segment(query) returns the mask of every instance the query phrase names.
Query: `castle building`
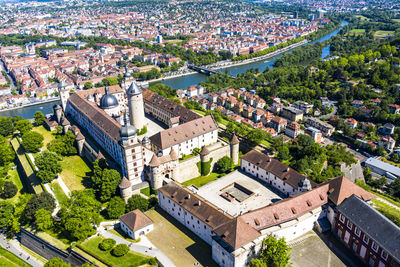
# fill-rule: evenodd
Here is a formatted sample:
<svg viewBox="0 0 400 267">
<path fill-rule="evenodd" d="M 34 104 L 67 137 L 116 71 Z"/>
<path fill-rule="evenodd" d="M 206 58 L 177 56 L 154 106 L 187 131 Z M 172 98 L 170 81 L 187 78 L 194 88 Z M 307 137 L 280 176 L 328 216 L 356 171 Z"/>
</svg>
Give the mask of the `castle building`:
<svg viewBox="0 0 400 267">
<path fill-rule="evenodd" d="M 142 93 L 143 91 L 138 87 L 136 83 L 132 82 L 129 88 L 126 93 L 127 93 L 128 97 L 128 104 L 130 116 L 130 123 L 138 129 L 140 130 L 143 128 L 145 119 L 144 110 L 143 98 Z"/>
<path fill-rule="evenodd" d="M 94 140 L 104 151 L 119 167 L 121 171 L 121 175 L 125 177 L 133 184 L 140 183 L 144 177 L 143 168 L 144 170 L 144 149 L 138 141 L 135 127 L 129 124 L 126 113 L 123 127 L 112 115 L 117 115 L 114 113 L 119 108 L 118 99 L 110 92 L 110 88 L 106 87 L 82 91 L 70 94 L 65 109 L 65 115 L 75 122 L 82 129 L 94 139 Z M 98 103 L 88 100 L 88 96 L 99 92 L 103 94 Z"/>
<path fill-rule="evenodd" d="M 195 119 L 183 124 L 178 125 L 163 131 L 159 132 L 149 138 L 151 139 L 152 149 L 155 153 L 161 153 L 163 155 L 169 154 L 172 147 L 179 156 L 191 154 L 195 148 L 200 148 L 217 142 L 218 138 L 218 128 L 212 117 L 209 114 L 208 116 Z"/>
</svg>

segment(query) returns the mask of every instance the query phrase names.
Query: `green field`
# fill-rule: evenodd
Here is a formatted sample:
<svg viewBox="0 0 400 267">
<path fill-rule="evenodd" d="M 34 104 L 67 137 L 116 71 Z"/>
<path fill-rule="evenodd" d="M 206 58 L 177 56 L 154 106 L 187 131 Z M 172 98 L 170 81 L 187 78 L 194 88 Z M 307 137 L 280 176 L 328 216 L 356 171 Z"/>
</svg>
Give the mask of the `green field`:
<svg viewBox="0 0 400 267">
<path fill-rule="evenodd" d="M 72 156 L 64 157 L 61 163 L 63 170 L 61 174 L 60 174 L 62 179 L 67 186 L 71 191 L 76 190 L 81 190 L 85 189 L 83 183 L 86 176 L 87 178 L 91 170 L 84 160 L 78 155 L 74 155 Z"/>
<path fill-rule="evenodd" d="M 349 31 L 347 35 L 351 36 L 362 35 L 365 33 L 365 29 L 354 29 L 350 31 Z"/>
<path fill-rule="evenodd" d="M 222 175 L 215 173 L 211 173 L 210 175 L 206 176 L 200 176 L 189 180 L 183 183 L 182 184 L 182 185 L 187 186 L 193 185 L 197 187 L 200 187 L 217 179 Z"/>
<path fill-rule="evenodd" d="M 393 22 L 400 23 L 400 19 L 392 19 Z"/>
<path fill-rule="evenodd" d="M 50 186 L 57 199 L 59 203 L 64 203 L 66 202 L 68 198 L 57 181 L 58 180 L 53 180 L 50 184 Z"/>
<path fill-rule="evenodd" d="M 0 247 L 0 265 L 1 267 L 21 266 L 31 266 L 13 254 L 6 250 Z"/>
<path fill-rule="evenodd" d="M 372 199 L 373 205 L 377 211 L 378 210 L 380 212 L 386 217 L 398 226 L 400 226 L 400 211 L 396 208 L 381 201 L 377 199 Z"/>
<path fill-rule="evenodd" d="M 81 245 L 88 254 L 89 250 L 91 255 L 102 261 L 106 261 L 105 263 L 109 262 L 113 266 L 139 266 L 143 264 L 145 260 L 149 258 L 148 256 L 135 252 L 131 251 L 127 254 L 121 257 L 116 257 L 112 255 L 109 251 L 107 252 L 103 251 L 98 248 L 99 243 L 103 240 L 103 237 L 94 237 L 82 243 Z"/>
<path fill-rule="evenodd" d="M 394 31 L 376 31 L 374 35 L 375 38 L 385 38 L 394 34 Z"/>
<path fill-rule="evenodd" d="M 370 19 L 362 15 L 356 15 L 355 17 L 359 18 L 363 21 L 369 21 Z"/>
</svg>

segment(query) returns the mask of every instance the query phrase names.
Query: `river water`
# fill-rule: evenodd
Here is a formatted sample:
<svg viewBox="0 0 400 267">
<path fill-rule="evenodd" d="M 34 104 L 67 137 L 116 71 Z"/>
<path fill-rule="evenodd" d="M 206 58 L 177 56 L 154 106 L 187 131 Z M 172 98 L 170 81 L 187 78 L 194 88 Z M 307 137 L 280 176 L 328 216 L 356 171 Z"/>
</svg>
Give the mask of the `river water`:
<svg viewBox="0 0 400 267">
<path fill-rule="evenodd" d="M 21 116 L 25 118 L 33 118 L 33 116 L 36 111 L 41 111 L 44 115 L 52 113 L 52 109 L 53 105 L 60 102 L 56 102 L 52 102 L 25 107 L 18 109 L 4 111 L 0 111 L 0 116 L 12 117 L 17 115 Z M 265 60 L 251 63 L 244 65 L 228 67 L 229 68 L 219 69 L 223 72 L 228 71 L 228 73 L 235 76 L 248 70 L 252 68 L 258 68 L 260 72 L 265 71 L 267 67 L 271 69 L 273 68 L 273 65 L 277 59 L 281 57 L 283 53 Z M 207 76 L 203 74 L 196 73 L 190 75 L 169 79 L 160 82 L 167 85 L 175 89 L 185 89 L 189 87 L 200 83 L 206 81 Z M 328 34 L 317 40 L 308 44 L 315 44 L 313 43 L 323 42 L 338 34 L 338 33 L 348 22 L 342 20 L 342 24 L 340 28 Z M 330 47 L 329 45 L 323 49 L 321 58 L 324 58 L 330 55 Z M 284 53 L 289 53 L 294 50 L 299 48 L 302 46 L 287 51 Z"/>
</svg>

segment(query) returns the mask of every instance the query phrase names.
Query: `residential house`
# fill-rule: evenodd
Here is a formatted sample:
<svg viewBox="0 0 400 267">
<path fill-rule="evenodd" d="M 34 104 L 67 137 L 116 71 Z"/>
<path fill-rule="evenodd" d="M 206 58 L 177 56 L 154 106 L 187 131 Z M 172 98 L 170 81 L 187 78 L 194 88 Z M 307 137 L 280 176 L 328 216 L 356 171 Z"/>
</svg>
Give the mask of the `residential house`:
<svg viewBox="0 0 400 267">
<path fill-rule="evenodd" d="M 285 134 L 290 137 L 292 138 L 296 138 L 301 132 L 301 129 L 300 124 L 296 123 L 298 122 L 292 121 L 294 122 L 289 123 L 286 128 L 285 130 Z"/>
<path fill-rule="evenodd" d="M 355 119 L 351 118 L 349 118 L 344 121 L 345 125 L 346 125 L 354 129 L 356 128 L 358 123 Z"/>
<path fill-rule="evenodd" d="M 271 121 L 270 123 L 272 128 L 276 130 L 279 133 L 285 130 L 287 124 L 287 120 L 278 116 L 275 116 Z"/>
</svg>

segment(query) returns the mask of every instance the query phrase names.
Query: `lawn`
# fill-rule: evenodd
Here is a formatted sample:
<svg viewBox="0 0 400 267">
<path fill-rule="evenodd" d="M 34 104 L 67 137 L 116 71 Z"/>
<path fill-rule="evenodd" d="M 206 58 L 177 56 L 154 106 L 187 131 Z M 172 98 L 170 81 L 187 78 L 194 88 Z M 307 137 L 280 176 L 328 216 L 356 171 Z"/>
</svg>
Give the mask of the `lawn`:
<svg viewBox="0 0 400 267">
<path fill-rule="evenodd" d="M 60 239 L 55 236 L 58 234 L 51 234 L 46 232 L 40 231 L 31 231 L 33 230 L 28 228 L 29 231 L 33 232 L 39 237 L 43 239 L 53 245 L 61 249 L 66 250 L 67 250 L 69 246 L 66 242 L 70 242 L 68 240 L 64 239 L 65 242 L 62 241 L 60 237 Z"/>
<path fill-rule="evenodd" d="M 147 187 L 140 190 L 140 192 L 144 195 L 148 197 L 149 197 L 154 194 L 155 195 L 157 195 L 157 190 L 153 189 L 149 187 Z"/>
<path fill-rule="evenodd" d="M 187 186 L 193 185 L 197 187 L 200 187 L 217 179 L 222 176 L 221 174 L 213 173 L 212 173 L 207 176 L 200 176 L 189 180 L 183 183 L 182 184 L 182 185 Z"/>
<path fill-rule="evenodd" d="M 400 19 L 392 19 L 393 22 L 400 23 Z"/>
<path fill-rule="evenodd" d="M 55 137 L 53 133 L 53 132 L 48 131 L 42 124 L 41 126 L 33 127 L 32 130 L 39 133 L 43 135 L 44 139 L 43 144 L 44 142 L 44 146 L 42 147 L 46 147 L 48 143 L 50 143 Z"/>
<path fill-rule="evenodd" d="M 0 266 L 8 267 L 9 266 L 31 266 L 10 252 L 0 247 Z"/>
<path fill-rule="evenodd" d="M 40 194 L 43 190 L 41 186 L 41 179 L 37 178 L 25 154 L 25 150 L 24 149 L 20 144 L 16 137 L 10 141 L 13 147 L 13 150 L 17 152 L 16 154 L 24 170 L 20 170 L 25 173 L 28 179 L 27 183 L 31 183 L 33 187 L 36 194 Z"/>
<path fill-rule="evenodd" d="M 91 170 L 84 160 L 78 155 L 74 155 L 72 156 L 64 157 L 61 163 L 63 170 L 61 174 L 61 178 L 71 191 L 76 190 L 81 190 L 85 189 L 83 182 L 84 178 L 87 177 Z"/>
<path fill-rule="evenodd" d="M 53 180 L 50 185 L 51 188 L 57 199 L 59 203 L 65 203 L 68 199 L 67 195 L 64 192 L 59 184 L 57 180 Z"/>
<path fill-rule="evenodd" d="M 350 31 L 349 30 L 348 35 L 363 35 L 365 33 L 365 29 L 354 29 Z"/>
<path fill-rule="evenodd" d="M 18 201 L 18 198 L 21 193 L 23 190 L 23 185 L 18 172 L 17 168 L 13 169 L 8 170 L 8 174 L 9 178 L 4 181 L 11 181 L 16 185 L 18 189 L 17 194 L 13 197 L 7 200 L 8 201 L 14 204 Z"/>
<path fill-rule="evenodd" d="M 112 266 L 138 266 L 142 265 L 145 260 L 149 258 L 148 256 L 135 252 L 131 251 L 127 254 L 121 257 L 116 257 L 111 254 L 111 252 L 106 252 L 99 249 L 98 246 L 99 244 L 104 238 L 100 236 L 97 236 L 87 240 L 81 244 L 85 251 L 98 259 L 102 261 L 108 262 L 112 264 Z"/>
<path fill-rule="evenodd" d="M 360 15 L 356 15 L 355 17 L 359 18 L 363 21 L 369 21 L 370 19 L 364 16 Z"/>
<path fill-rule="evenodd" d="M 400 210 L 379 200 L 377 199 L 373 199 L 370 201 L 372 201 L 374 208 L 380 212 L 386 217 L 398 226 L 400 226 Z"/>
<path fill-rule="evenodd" d="M 161 209 L 156 209 L 147 212 L 146 214 L 154 223 L 154 230 L 147 234 L 146 237 L 170 259 L 173 261 L 176 266 L 194 266 L 196 262 L 204 266 L 218 266 L 211 258 L 211 247 L 189 230 L 184 226 Z"/>
<path fill-rule="evenodd" d="M 375 38 L 385 38 L 394 34 L 394 31 L 376 31 L 374 35 Z"/>
</svg>

